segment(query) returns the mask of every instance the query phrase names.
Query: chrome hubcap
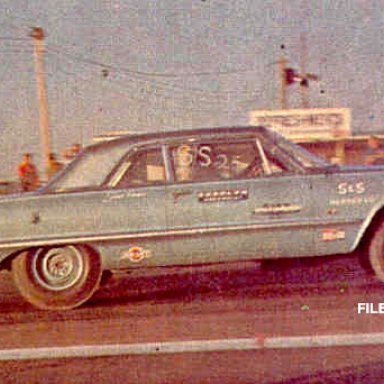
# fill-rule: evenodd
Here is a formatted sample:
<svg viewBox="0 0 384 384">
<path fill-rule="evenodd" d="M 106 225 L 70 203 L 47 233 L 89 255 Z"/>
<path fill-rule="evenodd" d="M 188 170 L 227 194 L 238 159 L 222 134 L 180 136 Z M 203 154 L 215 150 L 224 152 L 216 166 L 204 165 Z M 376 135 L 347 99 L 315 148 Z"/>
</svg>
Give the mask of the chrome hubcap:
<svg viewBox="0 0 384 384">
<path fill-rule="evenodd" d="M 67 289 L 76 284 L 82 277 L 84 269 L 84 264 L 82 256 L 76 247 L 70 246 L 66 247 L 54 248 L 47 249 L 38 249 L 34 256 L 32 263 L 32 272 L 37 282 L 42 286 L 49 290 L 58 291 Z"/>
</svg>

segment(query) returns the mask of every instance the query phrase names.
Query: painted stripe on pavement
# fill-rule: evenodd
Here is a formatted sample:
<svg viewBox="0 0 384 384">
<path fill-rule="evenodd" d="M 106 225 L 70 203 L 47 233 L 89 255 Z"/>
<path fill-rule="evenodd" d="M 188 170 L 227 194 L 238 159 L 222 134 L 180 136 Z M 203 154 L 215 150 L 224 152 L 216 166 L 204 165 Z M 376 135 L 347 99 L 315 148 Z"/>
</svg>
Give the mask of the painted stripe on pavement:
<svg viewBox="0 0 384 384">
<path fill-rule="evenodd" d="M 309 348 L 330 347 L 361 346 L 377 345 L 384 344 L 384 333 L 370 333 L 366 334 L 346 334 L 314 336 L 270 337 L 258 336 L 254 338 L 203 340 L 162 342 L 157 342 L 134 344 L 99 345 L 79 346 L 54 347 L 32 348 L 6 349 L 0 350 L 0 361 L 39 359 L 75 358 L 84 357 L 100 357 L 130 355 L 165 354 L 228 351 L 237 351 L 269 349 Z"/>
</svg>

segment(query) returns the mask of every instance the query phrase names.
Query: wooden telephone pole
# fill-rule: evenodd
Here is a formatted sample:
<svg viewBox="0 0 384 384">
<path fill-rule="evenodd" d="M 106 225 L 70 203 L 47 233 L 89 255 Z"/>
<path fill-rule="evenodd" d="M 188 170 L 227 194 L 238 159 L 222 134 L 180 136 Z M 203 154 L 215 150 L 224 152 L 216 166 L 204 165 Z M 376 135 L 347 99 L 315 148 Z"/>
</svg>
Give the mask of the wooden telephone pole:
<svg viewBox="0 0 384 384">
<path fill-rule="evenodd" d="M 300 55 L 301 59 L 300 68 L 300 72 L 302 76 L 305 76 L 306 72 L 307 51 L 306 42 L 306 35 L 303 33 L 301 33 L 300 38 L 300 49 L 301 53 Z M 301 96 L 302 108 L 306 109 L 309 108 L 308 86 L 301 86 L 300 88 Z"/>
<path fill-rule="evenodd" d="M 285 58 L 281 58 L 277 63 L 279 64 L 280 80 L 280 105 L 281 109 L 287 109 L 288 105 L 287 104 L 287 96 L 286 85 L 287 87 L 286 80 L 286 69 L 287 61 Z"/>
<path fill-rule="evenodd" d="M 42 137 L 43 151 L 44 158 L 46 166 L 48 166 L 48 161 L 51 150 L 49 127 L 48 108 L 46 89 L 43 54 L 44 52 L 44 39 L 45 35 L 43 29 L 39 27 L 33 27 L 29 37 L 33 37 L 34 46 L 35 68 L 37 87 L 37 91 L 39 107 L 40 128 Z"/>
</svg>

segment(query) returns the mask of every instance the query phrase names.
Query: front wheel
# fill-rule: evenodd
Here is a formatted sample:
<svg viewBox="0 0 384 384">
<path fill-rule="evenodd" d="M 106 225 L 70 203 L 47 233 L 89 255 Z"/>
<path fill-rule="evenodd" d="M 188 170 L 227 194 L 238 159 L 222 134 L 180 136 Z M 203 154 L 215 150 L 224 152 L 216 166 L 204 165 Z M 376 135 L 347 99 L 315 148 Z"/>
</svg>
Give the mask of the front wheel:
<svg viewBox="0 0 384 384">
<path fill-rule="evenodd" d="M 369 245 L 369 259 L 370 265 L 374 272 L 376 276 L 380 281 L 384 282 L 384 222 L 382 222 L 377 228 L 374 233 L 371 241 Z"/>
<path fill-rule="evenodd" d="M 80 245 L 72 246 L 43 247 L 24 252 L 18 255 L 12 262 L 12 272 L 15 283 L 21 294 L 25 299 L 36 307 L 41 309 L 62 310 L 74 308 L 80 305 L 89 299 L 97 289 L 99 285 L 102 273 L 102 269 L 99 255 L 87 247 Z"/>
</svg>

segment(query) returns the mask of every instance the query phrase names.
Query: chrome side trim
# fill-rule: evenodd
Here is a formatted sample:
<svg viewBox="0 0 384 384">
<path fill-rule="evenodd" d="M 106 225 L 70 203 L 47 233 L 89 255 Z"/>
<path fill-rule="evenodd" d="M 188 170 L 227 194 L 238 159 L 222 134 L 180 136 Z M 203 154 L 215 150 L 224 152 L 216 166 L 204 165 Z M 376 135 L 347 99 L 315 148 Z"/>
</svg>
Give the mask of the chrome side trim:
<svg viewBox="0 0 384 384">
<path fill-rule="evenodd" d="M 91 235 L 56 238 L 54 237 L 42 239 L 34 239 L 30 240 L 4 243 L 0 243 L 0 249 L 11 248 L 24 247 L 41 246 L 53 244 L 57 245 L 92 242 L 98 242 L 112 240 L 120 240 L 139 239 L 176 236 L 188 236 L 210 234 L 224 232 L 256 230 L 282 229 L 286 227 L 303 227 L 320 226 L 324 225 L 328 226 L 332 225 L 361 224 L 361 220 L 357 220 L 353 222 L 346 222 L 338 220 L 324 222 L 323 220 L 298 222 L 293 220 L 289 221 L 288 220 L 283 223 L 273 223 L 266 225 L 264 223 L 219 227 L 198 228 L 186 229 L 182 228 L 165 231 L 161 230 L 148 232 L 126 233 L 122 233 L 108 234 L 100 236 Z"/>
<path fill-rule="evenodd" d="M 268 205 L 256 208 L 253 212 L 256 214 L 264 214 L 283 213 L 293 213 L 298 212 L 302 210 L 302 206 L 301 205 L 293 204 L 282 204 L 280 205 Z"/>
</svg>

